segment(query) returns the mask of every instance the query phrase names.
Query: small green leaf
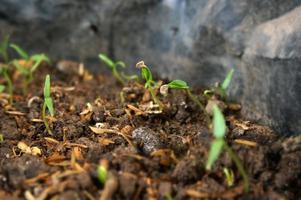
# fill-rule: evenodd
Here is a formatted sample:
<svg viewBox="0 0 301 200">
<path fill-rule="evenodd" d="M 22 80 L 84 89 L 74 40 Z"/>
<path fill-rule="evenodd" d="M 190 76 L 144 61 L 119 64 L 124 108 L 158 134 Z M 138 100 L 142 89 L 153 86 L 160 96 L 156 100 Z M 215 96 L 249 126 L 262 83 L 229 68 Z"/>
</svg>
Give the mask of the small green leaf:
<svg viewBox="0 0 301 200">
<path fill-rule="evenodd" d="M 28 52 L 27 54 L 26 51 L 22 49 L 22 48 L 15 44 L 10 44 L 10 47 L 14 49 L 21 57 L 22 58 L 26 60 L 30 59 L 29 58 Z"/>
<path fill-rule="evenodd" d="M 189 87 L 185 81 L 179 80 L 174 80 L 172 81 L 168 84 L 169 88 L 174 89 L 188 89 Z"/>
<path fill-rule="evenodd" d="M 0 45 L 0 53 L 2 56 L 5 62 L 8 62 L 8 53 L 7 51 L 9 46 L 9 42 L 10 36 L 8 35 L 6 35 Z"/>
<path fill-rule="evenodd" d="M 101 165 L 99 165 L 97 169 L 98 180 L 104 185 L 106 181 L 107 177 L 107 171 L 105 167 Z"/>
<path fill-rule="evenodd" d="M 231 69 L 228 73 L 225 79 L 221 85 L 221 87 L 225 92 L 229 86 L 233 76 L 234 70 L 235 69 Z"/>
<path fill-rule="evenodd" d="M 126 68 L 126 66 L 124 62 L 120 61 L 116 62 L 115 65 L 118 66 L 118 65 L 122 67 L 122 68 Z"/>
<path fill-rule="evenodd" d="M 35 64 L 31 67 L 30 71 L 33 72 L 38 68 L 43 61 L 48 62 L 46 63 L 50 63 L 50 59 L 44 54 L 35 54 L 37 55 L 33 55 L 31 58 L 31 60 L 35 61 Z"/>
<path fill-rule="evenodd" d="M 222 150 L 224 144 L 224 140 L 222 139 L 216 139 L 212 142 L 211 147 L 209 153 L 208 159 L 206 165 L 206 170 L 211 170 L 212 167 L 214 163 L 218 158 Z"/>
<path fill-rule="evenodd" d="M 217 105 L 214 105 L 213 108 L 213 133 L 216 139 L 217 138 L 223 138 L 225 136 L 226 128 L 225 120 L 223 114 L 220 109 L 219 109 Z"/>
<path fill-rule="evenodd" d="M 51 116 L 54 116 L 54 108 L 52 99 L 48 97 L 49 98 L 45 98 L 44 100 L 48 109 L 49 112 Z"/>
<path fill-rule="evenodd" d="M 5 86 L 4 85 L 0 85 L 0 93 L 1 93 L 5 90 Z"/>
<path fill-rule="evenodd" d="M 50 88 L 51 90 L 50 85 L 50 76 L 51 75 L 47 74 L 45 79 L 44 88 L 44 97 L 46 98 L 50 98 L 50 91 L 51 93 Z"/>
<path fill-rule="evenodd" d="M 141 70 L 141 76 L 144 77 L 142 78 L 146 80 L 145 86 L 146 88 L 150 87 L 152 82 L 153 82 L 152 75 L 152 74 L 149 68 L 147 67 L 143 67 Z"/>
<path fill-rule="evenodd" d="M 108 57 L 104 54 L 99 54 L 99 58 L 109 67 L 111 68 L 111 69 L 116 67 L 114 62 Z"/>
</svg>

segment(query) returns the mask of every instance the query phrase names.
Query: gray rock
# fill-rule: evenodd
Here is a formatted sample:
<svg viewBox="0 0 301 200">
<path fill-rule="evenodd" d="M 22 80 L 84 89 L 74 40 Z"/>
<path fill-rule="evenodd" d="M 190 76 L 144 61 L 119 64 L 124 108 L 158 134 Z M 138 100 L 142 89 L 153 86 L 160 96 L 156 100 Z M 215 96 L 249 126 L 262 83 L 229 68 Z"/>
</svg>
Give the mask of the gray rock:
<svg viewBox="0 0 301 200">
<path fill-rule="evenodd" d="M 132 134 L 132 138 L 134 139 L 138 146 L 142 151 L 143 153 L 148 155 L 149 154 L 155 150 L 159 149 L 164 147 L 162 140 L 159 134 L 155 132 L 149 128 L 145 127 L 140 127 L 133 130 Z"/>
<path fill-rule="evenodd" d="M 301 133 L 300 116 L 301 111 L 300 98 L 300 84 L 296 84 L 300 77 L 300 46 L 301 32 L 300 10 L 301 0 L 280 1 L 276 0 L 131 0 L 124 1 L 120 0 L 109 1 L 101 0 L 96 1 L 66 0 L 26 0 L 22 1 L 12 0 L 2 0 L 0 10 L 0 36 L 11 32 L 13 41 L 21 45 L 32 52 L 46 52 L 54 59 L 75 59 L 86 62 L 95 71 L 101 67 L 97 57 L 98 52 L 105 52 L 114 58 L 123 60 L 131 66 L 129 70 L 137 70 L 133 67 L 137 61 L 143 59 L 152 69 L 164 77 L 182 79 L 193 85 L 204 85 L 209 86 L 223 79 L 227 71 L 231 68 L 235 68 L 235 74 L 230 93 L 231 98 L 243 103 L 243 112 L 246 118 L 254 120 L 269 125 L 282 134 L 294 134 Z"/>
</svg>

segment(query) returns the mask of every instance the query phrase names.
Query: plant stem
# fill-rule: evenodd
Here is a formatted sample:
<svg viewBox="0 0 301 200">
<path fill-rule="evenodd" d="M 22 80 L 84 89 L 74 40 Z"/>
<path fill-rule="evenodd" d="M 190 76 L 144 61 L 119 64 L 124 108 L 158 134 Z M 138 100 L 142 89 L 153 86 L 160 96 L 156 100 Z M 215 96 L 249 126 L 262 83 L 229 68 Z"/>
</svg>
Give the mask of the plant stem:
<svg viewBox="0 0 301 200">
<path fill-rule="evenodd" d="M 159 105 L 159 109 L 162 110 L 163 110 L 163 105 L 161 101 L 157 98 L 153 89 L 150 85 L 148 88 L 148 89 L 151 95 L 154 102 L 158 105 Z"/>
<path fill-rule="evenodd" d="M 127 84 L 125 82 L 120 75 L 116 69 L 117 68 L 113 68 L 112 72 L 116 79 L 123 85 Z"/>
<path fill-rule="evenodd" d="M 248 192 L 249 190 L 249 179 L 247 174 L 239 158 L 238 157 L 228 145 L 225 141 L 224 143 L 224 147 L 225 149 L 229 154 L 229 155 L 236 165 L 238 170 L 239 171 L 243 178 L 244 184 L 244 188 L 245 192 Z"/>
<path fill-rule="evenodd" d="M 47 132 L 51 135 L 53 135 L 51 129 L 49 127 L 48 120 L 47 122 L 46 115 L 46 103 L 44 102 L 42 110 L 42 117 L 44 122 L 45 128 L 46 126 Z"/>
<path fill-rule="evenodd" d="M 10 96 L 9 101 L 10 105 L 14 104 L 13 103 L 13 85 L 12 81 L 9 76 L 7 72 L 5 70 L 4 73 L 4 77 L 7 82 L 8 86 L 8 91 Z"/>
</svg>

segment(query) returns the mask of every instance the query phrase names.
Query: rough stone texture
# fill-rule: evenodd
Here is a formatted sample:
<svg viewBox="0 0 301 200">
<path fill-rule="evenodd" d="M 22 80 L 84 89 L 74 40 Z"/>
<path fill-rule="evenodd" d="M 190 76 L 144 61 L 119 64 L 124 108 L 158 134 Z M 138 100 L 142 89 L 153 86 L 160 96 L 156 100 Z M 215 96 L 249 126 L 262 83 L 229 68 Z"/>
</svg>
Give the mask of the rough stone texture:
<svg viewBox="0 0 301 200">
<path fill-rule="evenodd" d="M 301 124 L 300 85 L 296 82 L 300 80 L 301 26 L 301 0 L 282 1 L 278 0 L 131 0 L 124 1 L 120 0 L 109 1 L 105 0 L 42 0 L 2 0 L 0 8 L 0 37 L 5 33 L 12 33 L 13 40 L 33 52 L 41 51 L 49 53 L 53 58 L 71 58 L 85 61 L 92 65 L 98 66 L 97 53 L 106 52 L 112 57 L 124 60 L 135 70 L 133 66 L 137 61 L 142 59 L 153 69 L 158 71 L 161 76 L 184 79 L 192 84 L 211 85 L 215 82 L 224 78 L 226 72 L 233 67 L 236 71 L 231 88 L 230 96 L 243 103 L 243 113 L 247 118 L 270 125 L 283 134 L 296 134 L 301 133 Z"/>
</svg>

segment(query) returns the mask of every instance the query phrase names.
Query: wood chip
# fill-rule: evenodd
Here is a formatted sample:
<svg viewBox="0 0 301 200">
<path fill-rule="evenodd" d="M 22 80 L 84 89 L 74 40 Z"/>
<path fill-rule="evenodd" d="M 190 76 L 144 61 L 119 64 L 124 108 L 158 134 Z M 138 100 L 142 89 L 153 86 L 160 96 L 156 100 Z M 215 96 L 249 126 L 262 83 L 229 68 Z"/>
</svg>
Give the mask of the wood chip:
<svg viewBox="0 0 301 200">
<path fill-rule="evenodd" d="M 249 146 L 256 147 L 257 145 L 257 143 L 252 141 L 241 139 L 235 139 L 234 141 L 235 143 Z"/>
<path fill-rule="evenodd" d="M 13 115 L 23 116 L 27 114 L 22 112 L 16 111 L 4 111 L 8 114 Z"/>
<path fill-rule="evenodd" d="M 209 193 L 197 191 L 192 189 L 187 189 L 186 192 L 187 195 L 194 198 L 206 198 L 210 197 Z"/>
</svg>

